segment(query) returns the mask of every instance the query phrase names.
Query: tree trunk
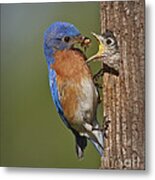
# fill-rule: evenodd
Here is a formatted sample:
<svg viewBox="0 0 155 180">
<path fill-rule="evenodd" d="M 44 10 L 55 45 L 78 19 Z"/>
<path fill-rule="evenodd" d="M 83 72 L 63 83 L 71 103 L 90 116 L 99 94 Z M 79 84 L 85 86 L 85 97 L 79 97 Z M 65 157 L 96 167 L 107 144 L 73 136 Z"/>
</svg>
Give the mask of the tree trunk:
<svg viewBox="0 0 155 180">
<path fill-rule="evenodd" d="M 102 34 L 106 29 L 112 30 L 116 35 L 119 44 L 119 48 L 121 55 L 120 62 L 119 77 L 106 73 L 104 74 L 103 79 L 103 105 L 104 115 L 111 121 L 109 126 L 107 139 L 104 140 L 104 145 L 105 149 L 104 153 L 104 157 L 101 162 L 101 168 L 106 169 L 145 169 L 144 146 L 144 135 L 145 126 L 144 121 L 145 113 L 144 100 L 145 96 L 144 87 L 144 9 L 145 5 L 144 0 L 134 1 L 117 1 L 113 2 L 107 1 L 101 2 L 100 6 L 101 24 L 101 30 Z"/>
</svg>

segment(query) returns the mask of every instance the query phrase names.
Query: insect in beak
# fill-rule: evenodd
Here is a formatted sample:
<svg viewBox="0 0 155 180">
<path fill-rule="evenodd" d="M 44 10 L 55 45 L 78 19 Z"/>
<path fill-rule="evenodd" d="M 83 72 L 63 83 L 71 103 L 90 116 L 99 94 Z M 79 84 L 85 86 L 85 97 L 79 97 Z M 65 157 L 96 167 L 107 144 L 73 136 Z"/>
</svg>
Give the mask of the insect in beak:
<svg viewBox="0 0 155 180">
<path fill-rule="evenodd" d="M 85 37 L 82 42 L 81 45 L 82 48 L 83 46 L 84 50 L 85 52 L 87 49 L 87 47 L 88 49 L 91 44 L 91 40 L 87 37 Z"/>
<path fill-rule="evenodd" d="M 75 43 L 80 44 L 80 46 L 84 48 L 84 51 L 86 51 L 86 49 L 90 46 L 91 42 L 91 40 L 87 37 L 81 35 L 77 36 L 74 38 L 74 43 L 77 44 Z"/>
</svg>

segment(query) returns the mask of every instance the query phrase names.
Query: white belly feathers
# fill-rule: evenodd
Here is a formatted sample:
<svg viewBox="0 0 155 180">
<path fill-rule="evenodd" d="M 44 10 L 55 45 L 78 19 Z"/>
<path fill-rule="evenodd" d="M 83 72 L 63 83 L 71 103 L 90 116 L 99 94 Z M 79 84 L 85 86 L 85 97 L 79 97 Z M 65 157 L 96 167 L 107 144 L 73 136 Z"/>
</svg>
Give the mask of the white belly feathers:
<svg viewBox="0 0 155 180">
<path fill-rule="evenodd" d="M 83 78 L 80 85 L 80 92 L 81 92 L 78 98 L 78 107 L 76 112 L 75 115 L 76 123 L 78 120 L 78 124 L 81 124 L 82 122 L 86 122 L 91 124 L 94 121 L 96 112 L 97 104 L 97 102 L 98 94 L 94 85 L 92 81 L 92 79 L 87 78 Z"/>
</svg>

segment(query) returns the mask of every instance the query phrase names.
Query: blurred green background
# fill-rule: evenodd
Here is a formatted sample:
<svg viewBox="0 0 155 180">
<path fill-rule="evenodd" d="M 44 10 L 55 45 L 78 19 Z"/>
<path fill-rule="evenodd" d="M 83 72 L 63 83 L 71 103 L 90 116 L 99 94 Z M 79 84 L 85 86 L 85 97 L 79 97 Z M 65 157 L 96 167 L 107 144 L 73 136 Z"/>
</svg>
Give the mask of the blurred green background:
<svg viewBox="0 0 155 180">
<path fill-rule="evenodd" d="M 60 119 L 53 104 L 50 93 L 48 83 L 48 76 L 47 67 L 43 51 L 43 33 L 49 25 L 56 21 L 66 21 L 72 23 L 85 35 L 93 39 L 93 43 L 87 53 L 87 57 L 93 54 L 97 51 L 97 44 L 90 34 L 93 31 L 99 33 L 100 31 L 99 14 L 99 2 L 83 2 L 79 3 L 53 3 L 31 4 L 5 4 L 1 5 L 1 60 L 0 58 L 1 66 L 0 72 L 1 82 L 0 128 L 1 132 L 0 146 L 1 153 L 0 160 L 2 166 L 18 166 L 41 167 L 66 168 L 98 168 L 100 165 L 100 156 L 90 142 L 86 149 L 84 159 L 81 161 L 77 159 L 75 151 L 75 144 L 73 136 Z M 100 66 L 96 64 L 92 68 L 95 72 Z"/>
</svg>

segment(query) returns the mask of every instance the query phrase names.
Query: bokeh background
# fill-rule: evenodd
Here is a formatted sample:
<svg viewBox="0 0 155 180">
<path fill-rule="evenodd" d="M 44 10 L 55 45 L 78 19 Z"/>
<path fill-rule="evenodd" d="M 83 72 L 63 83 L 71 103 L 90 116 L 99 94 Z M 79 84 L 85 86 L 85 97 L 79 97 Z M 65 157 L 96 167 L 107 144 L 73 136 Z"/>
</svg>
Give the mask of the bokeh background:
<svg viewBox="0 0 155 180">
<path fill-rule="evenodd" d="M 31 4 L 5 4 L 1 5 L 1 57 L 0 61 L 1 65 L 0 74 L 1 95 L 0 116 L 0 131 L 1 135 L 0 144 L 0 152 L 1 150 L 0 160 L 2 166 L 41 167 L 66 168 L 98 168 L 100 165 L 100 159 L 99 155 L 92 144 L 89 144 L 85 151 L 85 158 L 81 161 L 76 158 L 74 137 L 69 130 L 68 130 L 60 119 L 53 104 L 50 93 L 48 83 L 48 75 L 46 63 L 43 51 L 43 33 L 49 25 L 56 21 L 66 21 L 74 24 L 81 32 L 83 34 L 91 38 L 93 42 L 92 45 L 87 52 L 87 56 L 94 54 L 97 50 L 97 44 L 90 34 L 93 31 L 99 33 L 100 31 L 99 6 L 99 2 L 83 2 L 77 3 L 53 3 Z M 97 62 L 92 65 L 93 71 L 96 71 L 100 66 Z"/>
</svg>

